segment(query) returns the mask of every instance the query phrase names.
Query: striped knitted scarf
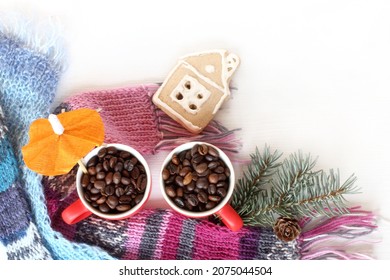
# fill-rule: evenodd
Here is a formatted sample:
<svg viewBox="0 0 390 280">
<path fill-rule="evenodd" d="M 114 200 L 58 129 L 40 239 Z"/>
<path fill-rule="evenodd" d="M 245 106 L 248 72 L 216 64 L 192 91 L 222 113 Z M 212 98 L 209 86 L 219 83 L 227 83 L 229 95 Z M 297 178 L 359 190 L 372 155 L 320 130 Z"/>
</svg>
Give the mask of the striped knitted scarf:
<svg viewBox="0 0 390 280">
<path fill-rule="evenodd" d="M 369 258 L 359 252 L 349 252 L 346 241 L 369 233 L 376 227 L 372 213 L 352 208 L 350 214 L 330 219 L 311 221 L 307 219 L 301 221 L 303 232 L 297 240 L 288 243 L 278 240 L 271 229 L 246 226 L 238 232 L 232 232 L 210 220 L 198 220 L 186 218 L 170 210 L 160 209 L 144 210 L 131 218 L 119 221 L 107 221 L 93 216 L 75 225 L 66 225 L 60 217 L 61 211 L 77 198 L 74 183 L 75 168 L 68 174 L 45 179 L 25 167 L 20 150 L 27 141 L 29 124 L 34 120 L 48 115 L 61 72 L 61 57 L 52 45 L 42 45 L 42 38 L 14 32 L 3 28 L 0 33 L 0 107 L 3 111 L 0 117 L 0 177 L 2 181 L 0 188 L 0 256 L 10 259 L 214 259 L 266 259 Z M 85 107 L 101 110 L 106 129 L 106 142 L 116 142 L 131 145 L 143 153 L 151 155 L 162 150 L 168 150 L 185 141 L 200 140 L 212 143 L 231 154 L 238 150 L 239 144 L 233 132 L 216 122 L 212 122 L 202 135 L 194 136 L 187 132 L 154 107 L 150 99 L 157 85 L 140 85 L 127 88 L 85 93 L 71 97 L 58 108 L 57 112 Z M 328 247 L 328 241 L 342 241 L 342 245 L 332 248 Z M 53 42 L 53 38 L 46 38 L 48 42 Z"/>
</svg>

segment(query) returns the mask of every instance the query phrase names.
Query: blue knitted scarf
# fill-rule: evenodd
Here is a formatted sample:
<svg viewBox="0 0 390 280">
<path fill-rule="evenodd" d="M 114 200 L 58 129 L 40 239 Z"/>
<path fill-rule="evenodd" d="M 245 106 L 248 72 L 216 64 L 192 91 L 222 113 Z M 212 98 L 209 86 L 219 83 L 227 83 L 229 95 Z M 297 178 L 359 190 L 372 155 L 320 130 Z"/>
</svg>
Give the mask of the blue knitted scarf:
<svg viewBox="0 0 390 280">
<path fill-rule="evenodd" d="M 109 259 L 113 258 L 100 248 L 82 244 L 75 244 L 65 239 L 60 233 L 53 231 L 47 212 L 41 181 L 42 177 L 26 168 L 22 160 L 21 147 L 27 143 L 29 126 L 34 119 L 48 116 L 50 105 L 54 98 L 62 68 L 62 54 L 54 36 L 44 34 L 53 34 L 53 32 L 40 32 L 34 29 L 35 27 L 28 24 L 18 23 L 19 27 L 0 25 L 0 113 L 0 158 L 0 258 L 5 255 L 9 259 Z"/>
</svg>

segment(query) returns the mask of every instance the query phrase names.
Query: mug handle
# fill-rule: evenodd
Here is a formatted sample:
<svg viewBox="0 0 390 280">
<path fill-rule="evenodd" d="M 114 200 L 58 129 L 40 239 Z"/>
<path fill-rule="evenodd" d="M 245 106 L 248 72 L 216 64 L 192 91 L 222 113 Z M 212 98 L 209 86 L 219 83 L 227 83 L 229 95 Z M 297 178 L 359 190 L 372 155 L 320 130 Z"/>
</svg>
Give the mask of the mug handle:
<svg viewBox="0 0 390 280">
<path fill-rule="evenodd" d="M 241 217 L 238 214 L 232 207 L 230 204 L 226 204 L 217 212 L 216 213 L 221 219 L 224 224 L 230 229 L 233 231 L 237 231 L 241 229 L 243 226 L 243 221 Z"/>
<path fill-rule="evenodd" d="M 73 203 L 66 208 L 62 213 L 62 218 L 67 224 L 71 225 L 79 222 L 84 219 L 88 217 L 93 213 L 85 207 L 80 198 Z"/>
</svg>

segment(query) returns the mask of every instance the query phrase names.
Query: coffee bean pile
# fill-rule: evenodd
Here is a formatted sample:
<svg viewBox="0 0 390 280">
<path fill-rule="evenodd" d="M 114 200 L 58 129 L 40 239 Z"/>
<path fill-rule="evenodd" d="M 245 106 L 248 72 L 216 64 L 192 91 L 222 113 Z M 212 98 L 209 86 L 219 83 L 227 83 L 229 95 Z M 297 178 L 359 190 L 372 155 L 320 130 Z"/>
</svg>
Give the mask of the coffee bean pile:
<svg viewBox="0 0 390 280">
<path fill-rule="evenodd" d="M 81 185 L 84 191 L 84 199 L 89 202 L 91 206 L 104 213 L 114 214 L 123 212 L 129 210 L 140 202 L 143 198 L 147 184 L 147 178 L 145 168 L 130 152 L 119 150 L 112 146 L 101 148 L 96 155 L 89 160 L 86 166 L 89 173 L 81 175 Z"/>
<path fill-rule="evenodd" d="M 191 149 L 185 150 L 177 154 L 174 154 L 169 162 L 162 171 L 162 175 L 165 191 L 167 195 L 178 207 L 195 212 L 200 212 L 214 208 L 228 194 L 230 171 L 222 159 L 220 159 L 218 151 L 214 148 L 205 144 L 197 145 Z"/>
</svg>

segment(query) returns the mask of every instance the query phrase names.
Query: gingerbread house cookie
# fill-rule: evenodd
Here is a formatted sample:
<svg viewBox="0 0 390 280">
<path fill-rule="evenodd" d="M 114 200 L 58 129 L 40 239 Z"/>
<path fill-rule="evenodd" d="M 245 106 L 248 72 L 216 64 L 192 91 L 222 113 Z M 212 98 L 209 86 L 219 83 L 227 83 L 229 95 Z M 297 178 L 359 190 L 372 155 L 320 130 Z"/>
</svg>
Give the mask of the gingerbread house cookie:
<svg viewBox="0 0 390 280">
<path fill-rule="evenodd" d="M 153 97 L 153 103 L 171 117 L 182 125 L 188 130 L 196 134 L 201 132 L 213 118 L 216 113 L 226 98 L 230 97 L 229 83 L 232 76 L 239 64 L 239 60 L 238 56 L 225 50 L 214 50 L 190 55 L 181 58 Z"/>
</svg>

